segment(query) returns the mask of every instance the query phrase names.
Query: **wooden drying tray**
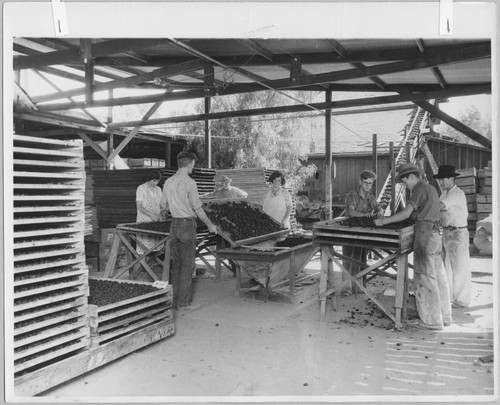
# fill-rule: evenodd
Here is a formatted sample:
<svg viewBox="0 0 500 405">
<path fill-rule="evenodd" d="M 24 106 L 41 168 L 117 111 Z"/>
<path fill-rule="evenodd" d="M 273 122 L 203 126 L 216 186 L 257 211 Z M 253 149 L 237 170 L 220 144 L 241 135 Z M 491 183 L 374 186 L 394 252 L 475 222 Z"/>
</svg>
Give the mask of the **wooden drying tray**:
<svg viewBox="0 0 500 405">
<path fill-rule="evenodd" d="M 413 225 L 397 229 L 354 227 L 349 227 L 340 224 L 338 220 L 328 220 L 313 223 L 313 236 L 315 243 L 345 246 L 356 246 L 369 248 L 394 249 L 405 251 L 412 249 L 413 245 L 414 229 Z"/>
<path fill-rule="evenodd" d="M 286 237 L 290 231 L 289 229 L 283 229 L 279 231 L 261 235 L 236 241 L 232 240 L 229 234 L 225 232 L 217 226 L 218 234 L 225 240 L 229 243 L 231 247 L 243 246 L 244 245 L 252 245 L 263 242 L 267 241 L 274 240 Z M 216 204 L 220 202 L 224 202 L 233 201 L 238 202 L 246 199 L 239 198 L 231 199 L 208 199 L 203 202 L 209 206 L 212 204 Z M 267 215 L 262 210 L 259 205 L 246 201 L 248 205 L 252 206 L 260 210 L 263 214 Z M 281 224 L 274 219 L 268 215 L 270 223 L 271 221 L 281 226 Z"/>
<path fill-rule="evenodd" d="M 171 233 L 167 232 L 164 232 L 153 230 L 143 228 L 145 224 L 149 224 L 146 222 L 144 223 L 129 223 L 117 224 L 116 229 L 123 230 L 131 232 L 135 232 L 149 234 L 167 236 Z M 171 222 L 170 218 L 169 220 L 165 221 L 161 221 L 164 222 Z M 151 222 L 154 223 L 156 222 Z"/>
</svg>

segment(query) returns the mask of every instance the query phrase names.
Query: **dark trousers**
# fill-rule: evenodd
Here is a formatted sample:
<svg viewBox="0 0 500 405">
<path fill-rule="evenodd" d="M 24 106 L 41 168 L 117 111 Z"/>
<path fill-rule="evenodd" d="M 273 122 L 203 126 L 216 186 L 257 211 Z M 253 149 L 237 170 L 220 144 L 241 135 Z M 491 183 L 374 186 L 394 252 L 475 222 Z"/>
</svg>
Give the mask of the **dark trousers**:
<svg viewBox="0 0 500 405">
<path fill-rule="evenodd" d="M 349 257 L 360 262 L 366 263 L 367 259 L 367 249 L 361 247 L 351 246 L 342 246 L 342 251 L 343 255 Z M 353 276 L 354 276 L 362 270 L 361 266 L 348 260 L 343 260 L 343 264 L 346 270 Z M 354 291 L 358 293 L 360 291 L 359 287 L 350 282 L 349 282 L 346 287 L 342 288 L 342 292 L 348 292 L 350 293 Z M 342 272 L 342 281 L 350 279 Z"/>
<path fill-rule="evenodd" d="M 170 272 L 170 279 L 173 290 L 173 305 L 174 309 L 190 305 L 192 300 L 192 276 L 195 270 L 196 264 L 196 218 L 172 218 L 170 233 L 171 252 L 172 262 Z"/>
</svg>

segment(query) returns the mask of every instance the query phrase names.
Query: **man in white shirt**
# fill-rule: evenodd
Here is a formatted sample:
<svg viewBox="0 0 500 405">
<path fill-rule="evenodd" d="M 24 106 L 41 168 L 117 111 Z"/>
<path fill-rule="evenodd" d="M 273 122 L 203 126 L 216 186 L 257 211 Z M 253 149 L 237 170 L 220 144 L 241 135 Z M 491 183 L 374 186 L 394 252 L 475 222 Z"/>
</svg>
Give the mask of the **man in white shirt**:
<svg viewBox="0 0 500 405">
<path fill-rule="evenodd" d="M 462 307 L 469 307 L 471 299 L 471 274 L 469 250 L 469 232 L 467 228 L 467 222 L 468 214 L 466 197 L 464 193 L 455 183 L 455 178 L 461 174 L 455 172 L 455 167 L 450 165 L 441 165 L 437 174 L 433 176 L 440 184 L 442 191 L 440 198 L 440 223 L 443 228 L 443 247 L 442 254 L 450 289 L 450 296 L 453 308 Z"/>
<path fill-rule="evenodd" d="M 170 280 L 173 290 L 173 309 L 195 309 L 192 303 L 192 275 L 196 267 L 196 241 L 197 217 L 206 225 L 210 233 L 217 233 L 217 228 L 210 220 L 203 209 L 199 196 L 196 182 L 189 176 L 192 172 L 196 161 L 196 156 L 189 152 L 180 152 L 177 157 L 178 169 L 176 173 L 165 181 L 160 204 L 162 211 L 169 211 L 172 216 L 170 230 L 170 237 L 172 264 L 170 270 Z"/>
</svg>

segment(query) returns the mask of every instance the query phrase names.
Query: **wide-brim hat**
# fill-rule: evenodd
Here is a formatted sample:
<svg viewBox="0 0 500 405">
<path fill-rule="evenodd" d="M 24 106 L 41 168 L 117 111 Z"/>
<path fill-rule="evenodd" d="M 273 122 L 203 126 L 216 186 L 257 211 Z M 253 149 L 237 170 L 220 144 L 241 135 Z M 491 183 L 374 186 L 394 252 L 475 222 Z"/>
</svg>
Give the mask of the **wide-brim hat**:
<svg viewBox="0 0 500 405">
<path fill-rule="evenodd" d="M 415 173 L 420 174 L 420 170 L 417 165 L 409 163 L 408 164 L 404 164 L 400 166 L 396 169 L 396 182 L 401 182 L 401 177 L 402 177 L 411 173 Z"/>
<path fill-rule="evenodd" d="M 461 175 L 459 174 L 461 173 L 456 173 L 455 168 L 454 166 L 450 165 L 443 165 L 439 167 L 438 172 L 437 174 L 433 176 L 433 178 L 438 179 L 449 178 L 453 178 Z"/>
</svg>

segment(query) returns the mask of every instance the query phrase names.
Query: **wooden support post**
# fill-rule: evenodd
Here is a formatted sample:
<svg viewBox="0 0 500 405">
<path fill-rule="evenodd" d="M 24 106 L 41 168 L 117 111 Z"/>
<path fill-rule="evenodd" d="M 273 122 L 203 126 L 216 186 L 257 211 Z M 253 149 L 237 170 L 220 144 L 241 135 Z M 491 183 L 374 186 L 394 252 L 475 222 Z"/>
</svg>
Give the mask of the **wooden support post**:
<svg viewBox="0 0 500 405">
<path fill-rule="evenodd" d="M 327 290 L 328 278 L 328 272 L 329 264 L 330 260 L 325 252 L 326 246 L 321 246 L 321 270 L 319 286 L 320 300 L 320 320 L 324 320 L 326 313 L 326 304 L 327 296 L 320 296 Z"/>
<path fill-rule="evenodd" d="M 395 308 L 395 316 L 397 321 L 401 323 L 402 316 L 406 311 L 407 288 L 406 284 L 407 276 L 407 272 L 408 254 L 400 254 L 397 258 L 397 274 L 396 285 Z"/>
<path fill-rule="evenodd" d="M 395 214 L 395 193 L 396 183 L 395 179 L 396 173 L 396 164 L 394 156 L 394 151 L 393 142 L 389 142 L 389 157 L 391 165 L 391 195 L 390 206 L 391 216 Z"/>
<path fill-rule="evenodd" d="M 212 64 L 206 64 L 204 70 L 204 74 L 205 96 L 204 100 L 205 108 L 205 114 L 209 114 L 211 111 L 211 97 L 214 93 L 214 68 Z M 205 166 L 210 169 L 212 166 L 211 159 L 212 161 L 211 134 L 211 122 L 209 118 L 204 121 L 205 125 Z"/>
<path fill-rule="evenodd" d="M 90 305 L 89 303 L 88 307 L 89 315 L 88 321 L 89 319 L 90 337 L 90 347 L 91 349 L 96 347 L 99 346 L 98 320 L 98 309 L 97 305 Z"/>
<path fill-rule="evenodd" d="M 219 281 L 221 277 L 221 258 L 219 254 L 215 253 L 215 278 L 218 282 Z M 217 237 L 217 245 L 216 250 L 221 249 L 225 246 L 224 241 L 222 237 Z"/>
<path fill-rule="evenodd" d="M 290 297 L 293 298 L 295 286 L 295 253 L 292 249 L 290 256 L 290 262 L 289 266 L 290 266 L 289 270 L 290 282 Z"/>
<path fill-rule="evenodd" d="M 112 245 L 109 258 L 105 268 L 104 277 L 108 278 L 112 278 L 112 273 L 115 268 L 117 256 L 119 248 L 121 241 L 120 235 L 120 231 L 115 229 L 114 232 L 113 242 Z"/>
<path fill-rule="evenodd" d="M 325 180 L 324 182 L 325 186 L 326 202 L 326 219 L 332 219 L 332 149 L 331 144 L 331 109 L 326 109 L 325 112 L 325 171 L 324 175 Z M 332 96 L 332 92 L 329 90 L 325 92 L 325 102 L 330 104 Z"/>
<path fill-rule="evenodd" d="M 377 173 L 378 163 L 378 159 L 377 134 L 372 134 L 372 169 L 374 173 Z M 377 178 L 375 178 L 375 184 L 373 188 L 374 191 L 377 196 L 379 193 L 379 191 L 377 191 L 377 187 L 378 181 L 377 183 Z"/>
<path fill-rule="evenodd" d="M 171 250 L 170 237 L 165 241 L 164 256 L 163 267 L 162 272 L 162 276 L 161 280 L 169 282 L 169 276 L 171 260 Z"/>
</svg>

